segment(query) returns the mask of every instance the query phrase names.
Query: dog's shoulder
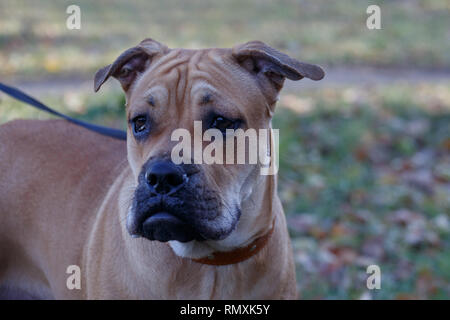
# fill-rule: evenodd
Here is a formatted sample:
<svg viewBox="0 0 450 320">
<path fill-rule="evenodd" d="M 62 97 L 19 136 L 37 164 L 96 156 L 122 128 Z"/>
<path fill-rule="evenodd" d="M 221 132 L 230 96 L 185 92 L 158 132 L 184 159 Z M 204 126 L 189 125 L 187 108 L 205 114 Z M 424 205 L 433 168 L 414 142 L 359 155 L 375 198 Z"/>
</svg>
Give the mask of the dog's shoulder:
<svg viewBox="0 0 450 320">
<path fill-rule="evenodd" d="M 110 153 L 115 154 L 119 153 L 126 158 L 126 145 L 125 141 L 118 140 L 98 134 L 64 120 L 45 120 L 23 119 L 18 119 L 0 125 L 0 148 L 6 148 L 19 149 L 19 145 L 28 149 L 38 149 L 52 151 L 60 151 L 66 153 L 75 152 Z"/>
<path fill-rule="evenodd" d="M 31 170 L 47 171 L 55 173 L 69 168 L 74 172 L 88 169 L 101 171 L 105 168 L 114 168 L 126 161 L 126 142 L 101 135 L 83 128 L 64 120 L 14 120 L 0 126 L 0 170 L 10 171 L 13 166 L 21 172 Z"/>
<path fill-rule="evenodd" d="M 61 197 L 70 185 L 82 184 L 88 187 L 82 192 L 96 194 L 108 187 L 115 177 L 115 174 L 126 166 L 126 142 L 103 136 L 63 120 L 14 120 L 0 126 L 0 206 L 10 202 L 10 207 L 13 212 L 17 201 L 26 197 L 44 197 L 45 193 L 55 194 L 61 190 Z"/>
</svg>

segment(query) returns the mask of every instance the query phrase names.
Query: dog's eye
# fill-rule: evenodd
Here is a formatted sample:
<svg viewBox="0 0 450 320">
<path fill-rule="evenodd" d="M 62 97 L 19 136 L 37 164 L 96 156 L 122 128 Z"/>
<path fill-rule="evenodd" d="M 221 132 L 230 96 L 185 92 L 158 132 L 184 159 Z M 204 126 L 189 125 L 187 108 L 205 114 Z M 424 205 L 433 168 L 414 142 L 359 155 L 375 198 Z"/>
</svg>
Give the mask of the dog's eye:
<svg viewBox="0 0 450 320">
<path fill-rule="evenodd" d="M 133 130 L 135 134 L 140 134 L 148 130 L 148 121 L 147 116 L 143 115 L 141 115 L 132 119 L 132 124 Z"/>
<path fill-rule="evenodd" d="M 129 68 L 125 67 L 123 67 L 120 71 L 119 77 L 122 78 L 127 77 L 131 72 L 131 70 Z"/>
<path fill-rule="evenodd" d="M 227 119 L 221 116 L 218 116 L 214 118 L 210 126 L 210 128 L 214 128 L 219 130 L 223 133 L 225 134 L 227 129 L 233 129 L 233 130 L 237 129 L 238 123 L 238 121 L 235 121 Z"/>
</svg>

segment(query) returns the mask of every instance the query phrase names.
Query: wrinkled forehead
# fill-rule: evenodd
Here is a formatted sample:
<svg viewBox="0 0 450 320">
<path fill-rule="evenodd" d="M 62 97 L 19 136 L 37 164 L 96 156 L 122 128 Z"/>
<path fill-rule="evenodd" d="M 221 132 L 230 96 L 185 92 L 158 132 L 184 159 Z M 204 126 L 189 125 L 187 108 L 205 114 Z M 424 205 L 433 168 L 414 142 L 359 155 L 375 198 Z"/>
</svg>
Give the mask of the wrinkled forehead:
<svg viewBox="0 0 450 320">
<path fill-rule="evenodd" d="M 132 93 L 130 102 L 133 103 L 133 99 L 145 98 L 157 100 L 158 104 L 169 105 L 188 103 L 199 104 L 205 104 L 213 100 L 218 101 L 226 100 L 236 103 L 238 99 L 240 104 L 247 104 L 259 99 L 262 104 L 262 96 L 255 82 L 247 72 L 232 58 L 230 49 L 212 49 L 198 50 L 174 49 L 153 62 L 137 81 Z"/>
</svg>

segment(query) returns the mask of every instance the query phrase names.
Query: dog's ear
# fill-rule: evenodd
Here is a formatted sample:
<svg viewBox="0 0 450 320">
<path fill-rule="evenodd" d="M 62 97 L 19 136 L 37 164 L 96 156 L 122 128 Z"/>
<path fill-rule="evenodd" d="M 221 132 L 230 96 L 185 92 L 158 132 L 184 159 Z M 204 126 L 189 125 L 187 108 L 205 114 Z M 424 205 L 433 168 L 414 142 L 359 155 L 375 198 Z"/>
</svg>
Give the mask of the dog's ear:
<svg viewBox="0 0 450 320">
<path fill-rule="evenodd" d="M 239 64 L 257 77 L 261 82 L 263 77 L 269 80 L 277 91 L 281 90 L 285 78 L 292 80 L 299 80 L 305 77 L 314 80 L 321 80 L 325 74 L 321 67 L 296 60 L 283 53 L 282 53 L 260 41 L 252 41 L 244 44 L 238 45 L 232 48 L 232 54 Z"/>
<path fill-rule="evenodd" d="M 153 57 L 159 53 L 165 53 L 169 50 L 166 46 L 152 39 L 145 39 L 137 46 L 129 49 L 124 52 L 111 64 L 97 71 L 94 80 L 94 89 L 96 93 L 105 81 L 111 76 L 117 79 L 120 83 L 124 91 L 127 92 L 139 73 L 145 71 L 150 64 Z"/>
</svg>

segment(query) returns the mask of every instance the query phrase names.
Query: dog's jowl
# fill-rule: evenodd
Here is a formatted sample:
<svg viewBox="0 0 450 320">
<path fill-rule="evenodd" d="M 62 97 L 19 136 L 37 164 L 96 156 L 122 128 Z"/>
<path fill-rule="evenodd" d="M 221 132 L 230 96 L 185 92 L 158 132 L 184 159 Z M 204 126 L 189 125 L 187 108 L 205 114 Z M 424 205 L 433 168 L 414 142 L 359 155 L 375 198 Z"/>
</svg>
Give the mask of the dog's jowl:
<svg viewBox="0 0 450 320">
<path fill-rule="evenodd" d="M 99 135 L 62 120 L 17 120 L 0 126 L 0 297 L 107 299 L 111 298 L 148 299 L 180 298 L 197 299 L 233 299 L 296 298 L 296 283 L 292 251 L 283 211 L 277 194 L 276 175 L 260 175 L 261 163 L 200 163 L 194 160 L 176 164 L 170 156 L 177 142 L 170 138 L 175 129 L 185 129 L 194 136 L 194 123 L 201 121 L 202 130 L 216 129 L 226 142 L 233 138 L 227 130 L 271 129 L 271 120 L 279 93 L 286 78 L 292 80 L 307 78 L 319 80 L 325 75 L 320 67 L 298 61 L 258 41 L 249 42 L 229 49 L 210 49 L 198 50 L 170 49 L 157 41 L 146 39 L 136 46 L 125 51 L 111 64 L 95 73 L 94 88 L 96 92 L 111 76 L 119 81 L 126 95 L 127 141 L 123 142 Z M 66 269 L 72 265 L 79 266 L 81 286 L 75 290 L 68 290 Z M 204 141 L 192 148 L 202 148 L 209 144 Z M 196 155 L 186 152 L 184 158 Z"/>
</svg>

